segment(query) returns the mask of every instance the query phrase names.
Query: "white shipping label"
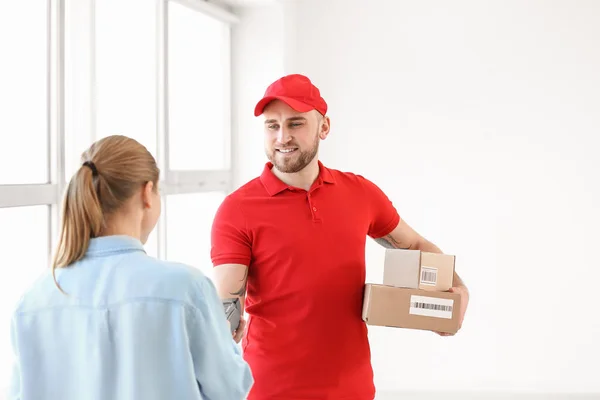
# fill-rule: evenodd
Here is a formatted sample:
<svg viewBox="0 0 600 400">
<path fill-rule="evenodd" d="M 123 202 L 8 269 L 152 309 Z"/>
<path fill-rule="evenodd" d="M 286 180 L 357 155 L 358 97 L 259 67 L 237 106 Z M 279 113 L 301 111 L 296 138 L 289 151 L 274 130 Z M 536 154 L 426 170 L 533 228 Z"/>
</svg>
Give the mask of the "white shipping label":
<svg viewBox="0 0 600 400">
<path fill-rule="evenodd" d="M 435 286 L 437 283 L 438 269 L 433 267 L 422 266 L 421 269 L 420 283 L 422 284 Z"/>
<path fill-rule="evenodd" d="M 411 295 L 409 314 L 441 318 L 452 319 L 454 300 L 452 299 L 436 298 L 432 297 L 415 295 Z"/>
</svg>

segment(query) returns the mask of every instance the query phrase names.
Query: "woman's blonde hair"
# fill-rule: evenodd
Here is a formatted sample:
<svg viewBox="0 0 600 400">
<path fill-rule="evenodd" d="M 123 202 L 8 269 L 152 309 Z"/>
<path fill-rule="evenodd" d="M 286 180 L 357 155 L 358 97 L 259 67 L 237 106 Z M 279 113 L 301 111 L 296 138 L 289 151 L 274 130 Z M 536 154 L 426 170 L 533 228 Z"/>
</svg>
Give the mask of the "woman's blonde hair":
<svg viewBox="0 0 600 400">
<path fill-rule="evenodd" d="M 135 140 L 125 136 L 113 135 L 95 142 L 82 155 L 82 164 L 70 181 L 63 199 L 61 229 L 58 244 L 52 265 L 52 274 L 55 282 L 59 288 L 55 275 L 56 268 L 66 267 L 83 258 L 88 248 L 90 239 L 98 236 L 104 228 L 106 217 L 117 211 L 139 190 L 148 182 L 153 182 L 156 191 L 159 178 L 159 171 L 155 159 L 145 147 Z"/>
</svg>

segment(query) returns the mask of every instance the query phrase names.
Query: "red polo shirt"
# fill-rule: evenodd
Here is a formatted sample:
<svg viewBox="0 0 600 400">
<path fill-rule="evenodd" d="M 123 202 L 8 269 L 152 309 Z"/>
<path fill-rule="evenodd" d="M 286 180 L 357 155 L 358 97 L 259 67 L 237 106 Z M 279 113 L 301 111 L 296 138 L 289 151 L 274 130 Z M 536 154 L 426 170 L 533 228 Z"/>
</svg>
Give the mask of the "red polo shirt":
<svg viewBox="0 0 600 400">
<path fill-rule="evenodd" d="M 219 208 L 213 224 L 211 257 L 214 265 L 235 263 L 249 266 L 246 305 L 248 320 L 247 330 L 242 343 L 245 358 L 252 368 L 255 381 L 248 400 L 305 400 L 309 399 L 372 400 L 375 394 L 366 325 L 360 320 L 365 276 L 365 244 L 367 235 L 375 238 L 384 236 L 395 228 L 400 218 L 392 203 L 376 185 L 360 176 L 326 168 L 319 162 L 320 174 L 309 191 L 288 186 L 271 173 L 272 163 L 267 163 L 261 176 L 251 181 L 228 196 Z"/>
</svg>

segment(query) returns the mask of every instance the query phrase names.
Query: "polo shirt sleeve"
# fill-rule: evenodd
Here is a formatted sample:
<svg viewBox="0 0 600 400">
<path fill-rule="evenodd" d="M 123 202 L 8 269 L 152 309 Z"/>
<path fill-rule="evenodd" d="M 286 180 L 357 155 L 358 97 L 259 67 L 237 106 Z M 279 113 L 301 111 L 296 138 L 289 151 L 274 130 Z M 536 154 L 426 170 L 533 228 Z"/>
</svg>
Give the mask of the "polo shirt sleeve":
<svg viewBox="0 0 600 400">
<path fill-rule="evenodd" d="M 400 220 L 400 216 L 392 202 L 387 196 L 376 184 L 361 176 L 358 176 L 361 182 L 366 196 L 366 202 L 369 212 L 369 226 L 368 235 L 373 238 L 380 238 L 390 233 L 398 224 Z"/>
<path fill-rule="evenodd" d="M 242 212 L 238 201 L 230 196 L 227 196 L 215 214 L 211 231 L 211 258 L 214 266 L 225 264 L 241 264 L 249 267 L 251 257 L 251 241 L 249 236 L 245 217 Z"/>
</svg>

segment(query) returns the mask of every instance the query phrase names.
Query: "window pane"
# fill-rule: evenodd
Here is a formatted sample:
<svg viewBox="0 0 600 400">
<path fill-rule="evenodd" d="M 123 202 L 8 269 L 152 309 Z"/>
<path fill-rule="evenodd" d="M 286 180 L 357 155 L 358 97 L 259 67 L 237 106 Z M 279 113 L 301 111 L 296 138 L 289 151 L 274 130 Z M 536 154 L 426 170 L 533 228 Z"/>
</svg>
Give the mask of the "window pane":
<svg viewBox="0 0 600 400">
<path fill-rule="evenodd" d="M 93 50 L 91 45 L 93 26 L 91 0 L 85 1 L 66 1 L 64 5 L 65 9 L 65 78 L 65 127 L 65 176 L 67 183 L 81 164 L 80 156 L 87 147 L 91 144 L 93 127 L 92 98 L 92 70 Z"/>
<path fill-rule="evenodd" d="M 48 179 L 48 133 L 47 116 L 48 32 L 48 1 L 1 1 L 0 6 L 0 53 L 2 57 L 0 64 L 0 124 L 2 131 L 0 146 L 0 184 L 46 183 Z"/>
<path fill-rule="evenodd" d="M 156 2 L 147 0 L 104 0 L 95 2 L 96 22 L 96 59 L 97 139 L 115 134 L 120 134 L 134 138 L 144 145 L 156 157 L 156 14 Z"/>
<path fill-rule="evenodd" d="M 5 278 L 0 281 L 0 291 L 2 298 L 0 305 L 0 387 L 4 388 L 8 385 L 11 371 L 12 351 L 10 340 L 10 319 L 14 307 L 24 292 L 33 282 L 49 265 L 49 229 L 48 206 L 37 206 L 33 207 L 0 208 L 0 243 L 2 243 L 2 264 L 5 268 Z"/>
<path fill-rule="evenodd" d="M 205 192 L 190 194 L 172 195 L 167 197 L 167 212 L 166 216 L 167 224 L 167 260 L 181 262 L 200 269 L 210 277 L 212 266 L 210 255 L 210 238 L 211 228 L 215 213 L 225 197 L 225 192 Z"/>
<path fill-rule="evenodd" d="M 229 125 L 229 25 L 174 2 L 169 2 L 169 31 L 168 35 L 169 63 L 168 83 L 169 87 L 169 157 L 170 168 L 176 170 L 229 169 L 228 151 L 230 130 Z"/>
<path fill-rule="evenodd" d="M 158 241 L 157 230 L 156 226 L 154 230 L 153 230 L 144 246 L 146 253 L 150 256 L 157 258 L 158 256 Z"/>
</svg>

